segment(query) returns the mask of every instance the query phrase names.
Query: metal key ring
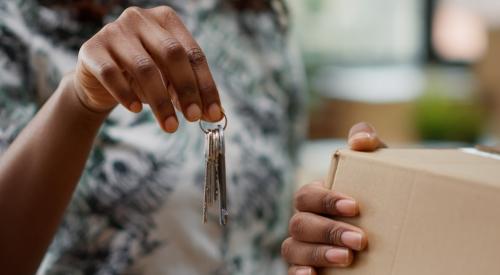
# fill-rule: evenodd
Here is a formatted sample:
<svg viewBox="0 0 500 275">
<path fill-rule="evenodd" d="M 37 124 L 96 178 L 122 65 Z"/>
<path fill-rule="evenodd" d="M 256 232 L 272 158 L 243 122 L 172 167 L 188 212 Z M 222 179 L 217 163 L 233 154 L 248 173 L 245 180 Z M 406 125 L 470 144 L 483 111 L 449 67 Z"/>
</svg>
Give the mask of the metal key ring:
<svg viewBox="0 0 500 275">
<path fill-rule="evenodd" d="M 206 134 L 210 133 L 208 132 L 210 131 L 204 128 L 203 129 L 203 124 L 201 119 L 199 122 L 199 126 L 202 131 Z M 224 112 L 223 115 L 224 123 L 223 130 L 226 130 L 227 126 L 227 118 Z"/>
</svg>

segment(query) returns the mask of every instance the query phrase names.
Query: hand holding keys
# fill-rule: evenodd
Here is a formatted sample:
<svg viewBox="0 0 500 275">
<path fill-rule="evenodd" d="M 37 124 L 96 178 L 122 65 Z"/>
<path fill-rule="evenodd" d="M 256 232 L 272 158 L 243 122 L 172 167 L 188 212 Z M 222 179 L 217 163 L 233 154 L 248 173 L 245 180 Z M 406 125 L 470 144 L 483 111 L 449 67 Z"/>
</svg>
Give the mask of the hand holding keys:
<svg viewBox="0 0 500 275">
<path fill-rule="evenodd" d="M 227 118 L 224 114 L 225 121 L 224 126 L 218 124 L 216 128 L 208 129 L 204 129 L 200 120 L 200 128 L 205 134 L 205 179 L 204 188 L 203 211 L 203 222 L 207 224 L 208 208 L 211 207 L 218 199 L 219 205 L 219 221 L 220 225 L 226 225 L 228 216 L 227 206 L 226 189 L 225 153 L 224 131 L 227 126 Z"/>
</svg>

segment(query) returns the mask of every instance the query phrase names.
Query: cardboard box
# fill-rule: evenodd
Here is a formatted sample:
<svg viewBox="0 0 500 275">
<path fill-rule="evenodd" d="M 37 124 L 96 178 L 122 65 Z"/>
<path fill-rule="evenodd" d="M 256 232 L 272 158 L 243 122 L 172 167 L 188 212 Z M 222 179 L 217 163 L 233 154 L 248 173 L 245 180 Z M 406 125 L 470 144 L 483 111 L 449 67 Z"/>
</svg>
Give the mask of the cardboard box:
<svg viewBox="0 0 500 275">
<path fill-rule="evenodd" d="M 353 266 L 346 269 L 325 270 L 322 274 L 343 275 L 475 275 L 500 275 L 500 156 L 481 152 L 474 149 L 457 150 L 385 149 L 372 153 L 355 152 L 347 150 L 338 151 L 334 156 L 327 182 L 331 189 L 351 195 L 360 202 L 361 217 L 345 220 L 366 229 L 369 239 L 368 251 L 357 254 Z"/>
</svg>

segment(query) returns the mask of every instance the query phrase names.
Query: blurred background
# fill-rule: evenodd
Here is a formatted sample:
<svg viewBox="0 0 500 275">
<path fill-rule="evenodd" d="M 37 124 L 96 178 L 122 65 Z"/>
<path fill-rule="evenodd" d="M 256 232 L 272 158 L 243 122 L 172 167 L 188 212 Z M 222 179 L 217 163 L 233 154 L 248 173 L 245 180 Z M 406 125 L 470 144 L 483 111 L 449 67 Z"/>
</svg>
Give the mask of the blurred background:
<svg viewBox="0 0 500 275">
<path fill-rule="evenodd" d="M 308 76 L 310 96 L 308 142 L 303 151 L 303 159 L 326 165 L 318 167 L 307 167 L 320 176 L 326 171 L 330 156 L 325 154 L 341 147 L 350 127 L 356 122 L 367 121 L 376 127 L 380 135 L 392 147 L 407 146 L 444 147 L 471 146 L 479 143 L 494 144 L 500 140 L 500 1 L 494 0 L 289 0 L 295 35 L 299 42 Z"/>
</svg>

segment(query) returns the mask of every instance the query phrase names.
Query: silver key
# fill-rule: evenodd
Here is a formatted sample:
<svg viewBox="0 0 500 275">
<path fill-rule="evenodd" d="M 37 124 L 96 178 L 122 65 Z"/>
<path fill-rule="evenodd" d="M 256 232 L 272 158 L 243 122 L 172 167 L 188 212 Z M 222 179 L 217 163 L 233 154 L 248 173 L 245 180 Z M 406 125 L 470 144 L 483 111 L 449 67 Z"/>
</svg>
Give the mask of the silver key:
<svg viewBox="0 0 500 275">
<path fill-rule="evenodd" d="M 208 219 L 208 211 L 214 203 L 218 201 L 219 211 L 219 223 L 226 226 L 228 217 L 226 186 L 225 150 L 224 131 L 227 125 L 227 119 L 224 115 L 225 121 L 225 126 L 219 125 L 213 129 L 204 129 L 200 121 L 200 127 L 205 134 L 205 176 L 203 202 L 203 223 L 207 223 Z"/>
<path fill-rule="evenodd" d="M 215 147 L 216 143 L 214 134 L 214 130 L 208 130 L 205 137 L 206 144 L 205 145 L 205 170 L 206 168 L 205 175 L 204 198 L 203 209 L 203 222 L 206 223 L 208 219 L 208 208 L 212 206 L 214 201 L 214 186 L 216 182 L 216 176 L 215 169 L 216 171 Z"/>
<path fill-rule="evenodd" d="M 228 213 L 227 208 L 226 185 L 225 157 L 225 148 L 224 131 L 222 126 L 218 124 L 218 139 L 219 143 L 218 150 L 218 165 L 217 165 L 219 192 L 220 192 L 219 199 L 220 221 L 220 225 L 226 225 Z"/>
<path fill-rule="evenodd" d="M 204 190 L 203 211 L 203 223 L 207 223 L 207 209 L 209 205 L 209 201 L 210 195 L 211 197 L 209 186 L 210 188 L 210 171 L 209 152 L 210 154 L 209 134 L 205 134 L 205 177 Z"/>
<path fill-rule="evenodd" d="M 211 188 L 210 186 L 211 192 L 211 202 L 210 206 L 212 206 L 215 201 L 217 201 L 217 191 L 218 193 L 217 186 L 217 140 L 216 131 L 211 129 L 211 166 L 210 170 L 211 174 Z"/>
</svg>

